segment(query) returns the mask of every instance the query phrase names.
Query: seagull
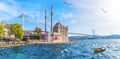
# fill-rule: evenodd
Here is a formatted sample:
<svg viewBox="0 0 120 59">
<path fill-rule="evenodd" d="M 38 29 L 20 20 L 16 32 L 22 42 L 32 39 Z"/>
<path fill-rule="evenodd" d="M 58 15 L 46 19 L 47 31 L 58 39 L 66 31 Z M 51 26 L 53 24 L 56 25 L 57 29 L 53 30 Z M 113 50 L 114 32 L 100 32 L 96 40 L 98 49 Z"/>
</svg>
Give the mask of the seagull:
<svg viewBox="0 0 120 59">
<path fill-rule="evenodd" d="M 66 5 L 70 5 L 72 4 L 64 1 L 64 4 Z"/>
<path fill-rule="evenodd" d="M 63 3 L 68 6 L 69 5 L 70 5 L 72 4 L 63 0 Z"/>
<path fill-rule="evenodd" d="M 108 13 L 107 12 L 105 9 L 101 8 L 101 9 L 104 13 Z"/>
</svg>

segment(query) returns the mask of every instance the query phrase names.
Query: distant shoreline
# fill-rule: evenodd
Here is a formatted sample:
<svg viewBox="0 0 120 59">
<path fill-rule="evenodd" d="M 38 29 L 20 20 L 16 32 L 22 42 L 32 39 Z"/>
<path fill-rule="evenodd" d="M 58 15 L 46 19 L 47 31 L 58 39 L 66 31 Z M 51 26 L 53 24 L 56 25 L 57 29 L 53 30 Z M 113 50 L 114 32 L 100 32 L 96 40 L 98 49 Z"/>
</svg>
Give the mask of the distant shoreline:
<svg viewBox="0 0 120 59">
<path fill-rule="evenodd" d="M 72 40 L 120 40 L 120 38 L 112 39 L 103 39 L 99 38 L 97 39 L 69 39 Z"/>
<path fill-rule="evenodd" d="M 70 36 L 69 39 L 82 39 L 80 40 L 87 39 L 91 40 L 104 39 L 120 39 L 120 35 L 114 35 L 102 36 L 97 35 L 93 37 L 89 36 Z"/>
</svg>

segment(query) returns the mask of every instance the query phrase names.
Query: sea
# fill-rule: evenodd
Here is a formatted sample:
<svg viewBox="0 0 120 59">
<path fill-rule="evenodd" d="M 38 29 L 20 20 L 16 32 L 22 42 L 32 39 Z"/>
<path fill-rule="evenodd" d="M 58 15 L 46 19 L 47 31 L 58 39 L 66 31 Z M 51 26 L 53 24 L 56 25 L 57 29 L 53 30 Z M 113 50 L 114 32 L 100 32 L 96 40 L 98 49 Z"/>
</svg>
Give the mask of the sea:
<svg viewBox="0 0 120 59">
<path fill-rule="evenodd" d="M 17 47 L 13 47 L 2 49 L 0 49 L 0 59 L 120 59 L 120 39 L 92 39 L 94 40 L 90 39 L 86 39 L 88 40 L 79 40 L 76 42 L 71 43 L 67 44 L 58 44 L 54 45 L 56 44 L 52 45 L 54 44 L 47 45 L 41 44 L 43 45 L 33 45 L 23 46 Z M 107 49 L 103 52 L 96 54 L 94 54 L 94 49 L 97 48 L 101 48 L 103 47 Z"/>
</svg>

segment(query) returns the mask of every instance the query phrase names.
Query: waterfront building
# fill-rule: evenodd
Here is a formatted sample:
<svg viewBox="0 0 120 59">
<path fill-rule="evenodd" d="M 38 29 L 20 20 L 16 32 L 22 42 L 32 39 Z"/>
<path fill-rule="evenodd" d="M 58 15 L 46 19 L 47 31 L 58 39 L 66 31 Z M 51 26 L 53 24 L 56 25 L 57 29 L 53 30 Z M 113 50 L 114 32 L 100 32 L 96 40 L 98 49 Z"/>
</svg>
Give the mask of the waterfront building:
<svg viewBox="0 0 120 59">
<path fill-rule="evenodd" d="M 9 32 L 8 34 L 9 30 L 5 27 L 7 26 L 4 24 L 3 23 L 4 27 L 4 36 L 3 34 L 4 38 L 9 37 Z"/>
<path fill-rule="evenodd" d="M 8 29 L 6 28 L 4 29 L 5 35 L 4 37 L 9 37 L 8 33 Z"/>
<path fill-rule="evenodd" d="M 53 13 L 54 15 L 53 10 L 53 6 L 51 4 L 51 25 L 50 32 L 46 32 L 47 31 L 46 26 L 46 20 L 47 18 L 46 13 L 46 9 L 45 12 L 45 34 L 42 35 L 42 39 L 44 39 L 44 41 L 49 42 L 68 42 L 68 28 L 69 27 L 65 26 L 59 22 L 57 23 L 53 26 Z"/>
<path fill-rule="evenodd" d="M 63 25 L 60 21 L 54 25 L 53 29 L 55 41 L 61 41 L 65 42 L 68 41 L 68 27 Z"/>
<path fill-rule="evenodd" d="M 29 30 L 24 30 L 24 36 L 28 36 L 33 32 Z"/>
<path fill-rule="evenodd" d="M 68 42 L 68 27 L 63 25 L 61 22 L 59 22 L 55 24 L 53 28 L 53 32 L 47 32 L 45 37 L 46 41 L 51 42 Z"/>
<path fill-rule="evenodd" d="M 15 40 L 15 35 L 13 34 L 11 34 L 9 38 L 11 39 L 9 40 Z"/>
</svg>

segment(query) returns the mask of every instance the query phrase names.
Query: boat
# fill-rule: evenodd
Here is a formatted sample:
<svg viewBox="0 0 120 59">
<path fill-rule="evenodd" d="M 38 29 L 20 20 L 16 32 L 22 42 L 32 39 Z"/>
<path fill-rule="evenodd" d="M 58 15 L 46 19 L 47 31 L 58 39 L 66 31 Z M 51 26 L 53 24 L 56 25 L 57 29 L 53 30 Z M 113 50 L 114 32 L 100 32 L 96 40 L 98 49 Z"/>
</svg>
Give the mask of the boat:
<svg viewBox="0 0 120 59">
<path fill-rule="evenodd" d="M 96 54 L 104 52 L 104 51 L 107 49 L 103 47 L 101 48 L 95 48 L 94 50 L 94 54 Z"/>
</svg>

